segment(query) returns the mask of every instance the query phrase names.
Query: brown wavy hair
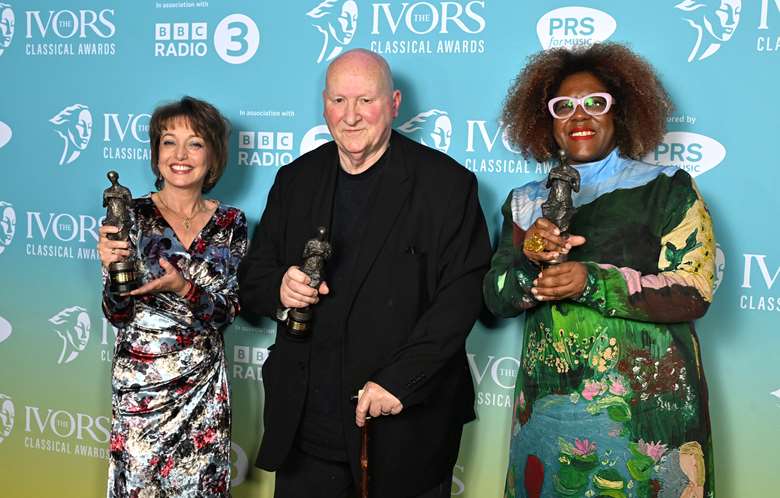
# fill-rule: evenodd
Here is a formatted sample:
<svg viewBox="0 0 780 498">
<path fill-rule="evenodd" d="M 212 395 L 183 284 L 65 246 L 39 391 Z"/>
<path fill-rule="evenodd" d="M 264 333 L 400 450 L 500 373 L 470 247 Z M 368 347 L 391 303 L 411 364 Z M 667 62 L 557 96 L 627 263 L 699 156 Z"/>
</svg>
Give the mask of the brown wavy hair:
<svg viewBox="0 0 780 498">
<path fill-rule="evenodd" d="M 203 193 L 207 193 L 214 187 L 226 168 L 228 153 L 229 122 L 215 107 L 207 102 L 186 95 L 181 100 L 160 106 L 155 109 L 150 120 L 149 131 L 151 154 L 151 168 L 156 178 L 155 185 L 158 190 L 162 189 L 164 183 L 158 167 L 160 141 L 163 132 L 179 119 L 185 120 L 196 134 L 204 139 L 208 147 L 209 152 L 208 171 L 202 189 Z"/>
<path fill-rule="evenodd" d="M 621 155 L 638 160 L 662 141 L 666 128 L 666 121 L 673 107 L 669 97 L 651 65 L 644 59 L 623 45 L 615 43 L 598 43 L 586 48 L 573 50 L 560 48 L 540 52 L 530 56 L 527 64 L 509 89 L 502 112 L 502 120 L 508 127 L 508 135 L 513 144 L 518 147 L 524 156 L 532 156 L 541 162 L 554 156 L 559 148 L 552 135 L 553 119 L 546 105 L 555 95 L 564 79 L 574 73 L 589 72 L 601 81 L 616 101 L 612 109 L 616 143 Z"/>
</svg>

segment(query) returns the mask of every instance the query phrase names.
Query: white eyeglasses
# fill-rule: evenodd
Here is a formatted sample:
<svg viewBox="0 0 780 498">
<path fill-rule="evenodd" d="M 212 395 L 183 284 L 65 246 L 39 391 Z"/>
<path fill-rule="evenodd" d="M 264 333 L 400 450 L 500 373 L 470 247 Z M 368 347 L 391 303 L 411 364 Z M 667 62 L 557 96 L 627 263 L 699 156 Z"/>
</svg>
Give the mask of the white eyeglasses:
<svg viewBox="0 0 780 498">
<path fill-rule="evenodd" d="M 592 116 L 597 116 L 605 114 L 609 111 L 614 100 L 610 93 L 602 92 L 598 92 L 586 95 L 580 98 L 569 96 L 562 96 L 551 99 L 548 103 L 548 108 L 553 117 L 557 119 L 566 119 L 572 116 L 575 112 L 578 105 L 588 114 Z"/>
</svg>

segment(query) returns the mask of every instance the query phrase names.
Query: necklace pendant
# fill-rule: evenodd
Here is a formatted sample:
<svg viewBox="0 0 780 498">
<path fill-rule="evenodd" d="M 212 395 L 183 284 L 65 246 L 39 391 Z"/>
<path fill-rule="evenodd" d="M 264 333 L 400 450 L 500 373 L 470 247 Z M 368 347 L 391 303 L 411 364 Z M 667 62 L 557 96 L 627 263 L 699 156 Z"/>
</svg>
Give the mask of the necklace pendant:
<svg viewBox="0 0 780 498">
<path fill-rule="evenodd" d="M 190 221 L 189 219 L 185 219 L 183 222 L 183 223 L 185 230 L 189 230 L 190 228 Z"/>
</svg>

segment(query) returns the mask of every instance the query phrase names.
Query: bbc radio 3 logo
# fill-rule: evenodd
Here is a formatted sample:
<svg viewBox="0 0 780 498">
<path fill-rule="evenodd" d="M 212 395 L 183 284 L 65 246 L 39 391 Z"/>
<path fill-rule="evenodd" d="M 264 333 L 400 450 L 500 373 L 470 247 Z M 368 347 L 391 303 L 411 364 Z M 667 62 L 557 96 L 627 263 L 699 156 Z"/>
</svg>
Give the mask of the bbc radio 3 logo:
<svg viewBox="0 0 780 498">
<path fill-rule="evenodd" d="M 320 124 L 313 127 L 306 132 L 301 140 L 299 151 L 299 155 L 303 155 L 315 149 L 328 142 L 333 140 L 333 139 L 326 124 Z"/>
<path fill-rule="evenodd" d="M 10 397 L 0 392 L 0 443 L 1 443 L 10 436 L 14 428 L 15 416 L 15 407 Z"/>
<path fill-rule="evenodd" d="M 593 8 L 572 6 L 555 9 L 545 14 L 538 20 L 536 28 L 538 38 L 543 49 L 560 48 L 574 48 L 580 46 L 586 47 L 598 42 L 606 41 L 616 30 L 617 24 L 614 18 L 605 12 Z"/>
<path fill-rule="evenodd" d="M 451 118 L 447 112 L 437 109 L 432 109 L 427 111 L 419 113 L 401 125 L 398 130 L 407 134 L 416 139 L 421 143 L 429 147 L 434 148 L 442 152 L 447 153 L 452 142 L 452 134 L 453 126 Z"/>
<path fill-rule="evenodd" d="M 683 0 L 673 7 L 684 12 L 683 18 L 696 33 L 696 39 L 687 60 L 691 62 L 708 58 L 717 52 L 722 44 L 730 40 L 739 25 L 742 6 L 742 0 L 718 0 L 710 2 L 695 0 Z"/>
<path fill-rule="evenodd" d="M 10 203 L 4 201 L 0 201 L 0 254 L 2 254 L 5 250 L 13 241 L 16 230 L 16 221 L 17 223 L 16 213 L 13 207 Z"/>
<path fill-rule="evenodd" d="M 233 361 L 232 370 L 233 378 L 237 379 L 258 381 L 262 381 L 262 367 L 269 355 L 269 348 L 240 345 L 234 345 L 233 352 Z"/>
<path fill-rule="evenodd" d="M 0 57 L 4 52 L 8 48 L 13 40 L 15 29 L 15 16 L 11 5 L 0 2 Z"/>
<path fill-rule="evenodd" d="M 323 36 L 322 46 L 317 60 L 318 64 L 324 61 L 330 61 L 341 53 L 352 41 L 356 33 L 358 20 L 358 4 L 353 0 L 324 0 L 305 14 L 312 19 L 312 24 Z"/>
<path fill-rule="evenodd" d="M 243 64 L 252 58 L 258 50 L 260 42 L 260 32 L 255 22 L 247 16 L 242 14 L 231 14 L 220 21 L 215 28 L 213 35 L 214 50 L 223 61 L 232 64 Z M 155 33 L 154 56 L 159 57 L 203 57 L 207 55 L 208 49 L 209 25 L 205 22 L 155 23 Z"/>
<path fill-rule="evenodd" d="M 288 164 L 293 161 L 294 137 L 292 132 L 270 131 L 238 131 L 238 166 L 265 166 L 278 167 Z"/>
<path fill-rule="evenodd" d="M 726 148 L 717 141 L 704 135 L 686 132 L 670 132 L 665 135 L 663 142 L 643 158 L 645 161 L 654 164 L 666 166 L 676 166 L 686 171 L 693 177 L 700 175 L 718 166 L 726 158 Z"/>
</svg>

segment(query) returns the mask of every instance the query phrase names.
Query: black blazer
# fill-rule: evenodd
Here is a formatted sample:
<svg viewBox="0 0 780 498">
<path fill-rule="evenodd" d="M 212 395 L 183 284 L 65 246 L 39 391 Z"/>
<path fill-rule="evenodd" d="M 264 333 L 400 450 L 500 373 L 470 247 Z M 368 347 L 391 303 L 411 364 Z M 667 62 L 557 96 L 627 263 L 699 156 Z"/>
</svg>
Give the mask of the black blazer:
<svg viewBox="0 0 780 498">
<path fill-rule="evenodd" d="M 359 461 L 360 432 L 354 421 L 354 405 L 349 398 L 371 379 L 400 399 L 405 408 L 399 415 L 379 417 L 371 422 L 370 446 L 371 496 L 395 498 L 422 493 L 443 480 L 456 461 L 463 424 L 475 418 L 473 386 L 466 358 L 465 341 L 482 307 L 481 282 L 489 263 L 491 249 L 484 218 L 478 199 L 476 177 L 448 156 L 393 132 L 390 140 L 389 159 L 379 183 L 349 288 L 335 290 L 348 293 L 350 305 L 343 310 L 342 322 L 345 335 L 340 383 L 343 396 L 342 410 L 346 444 L 354 477 L 360 475 Z M 239 269 L 240 296 L 243 310 L 273 317 L 278 308 L 281 278 L 290 265 L 300 265 L 304 243 L 316 234 L 316 226 L 330 224 L 338 162 L 336 142 L 328 142 L 279 170 L 247 255 Z M 263 469 L 277 470 L 290 452 L 300 420 L 307 387 L 310 344 L 288 340 L 279 323 L 276 340 L 263 367 L 265 397 L 263 438 L 256 464 Z"/>
</svg>

